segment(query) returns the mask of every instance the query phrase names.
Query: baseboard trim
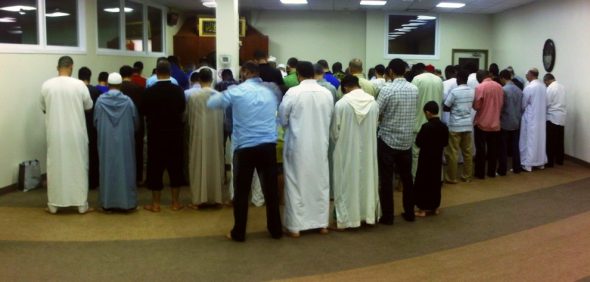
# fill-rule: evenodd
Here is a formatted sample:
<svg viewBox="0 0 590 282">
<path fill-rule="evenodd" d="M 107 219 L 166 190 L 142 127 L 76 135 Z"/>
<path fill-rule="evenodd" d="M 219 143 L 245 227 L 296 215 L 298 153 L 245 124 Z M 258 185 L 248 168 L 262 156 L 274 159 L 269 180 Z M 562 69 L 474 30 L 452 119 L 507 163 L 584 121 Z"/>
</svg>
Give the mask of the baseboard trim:
<svg viewBox="0 0 590 282">
<path fill-rule="evenodd" d="M 586 167 L 590 168 L 590 163 L 580 159 L 574 157 L 569 155 L 565 155 L 565 159 L 566 159 L 572 162 L 583 166 Z"/>
</svg>

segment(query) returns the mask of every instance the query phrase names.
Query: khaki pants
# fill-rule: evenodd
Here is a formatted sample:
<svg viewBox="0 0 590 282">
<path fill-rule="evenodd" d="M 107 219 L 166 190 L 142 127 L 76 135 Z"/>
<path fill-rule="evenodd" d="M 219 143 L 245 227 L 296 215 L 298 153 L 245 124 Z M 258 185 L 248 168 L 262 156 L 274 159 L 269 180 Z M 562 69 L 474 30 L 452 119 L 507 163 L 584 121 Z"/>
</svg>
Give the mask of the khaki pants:
<svg viewBox="0 0 590 282">
<path fill-rule="evenodd" d="M 447 169 L 445 173 L 445 181 L 450 182 L 458 182 L 457 176 L 458 164 L 457 162 L 459 150 L 461 151 L 464 161 L 461 179 L 465 180 L 469 180 L 472 178 L 473 170 L 473 163 L 472 152 L 473 148 L 472 143 L 472 132 L 449 132 L 449 143 L 445 150 L 445 157 L 447 161 Z"/>
</svg>

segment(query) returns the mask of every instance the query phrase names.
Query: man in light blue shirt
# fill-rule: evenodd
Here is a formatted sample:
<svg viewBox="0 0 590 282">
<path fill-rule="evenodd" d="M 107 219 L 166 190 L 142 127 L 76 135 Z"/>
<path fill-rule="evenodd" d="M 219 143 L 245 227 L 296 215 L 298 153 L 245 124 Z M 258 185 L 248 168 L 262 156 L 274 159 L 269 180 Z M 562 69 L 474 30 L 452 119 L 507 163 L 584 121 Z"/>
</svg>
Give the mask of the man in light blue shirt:
<svg viewBox="0 0 590 282">
<path fill-rule="evenodd" d="M 461 177 L 462 180 L 467 182 L 471 180 L 473 167 L 472 154 L 472 137 L 473 124 L 471 116 L 471 110 L 475 93 L 473 89 L 467 85 L 469 73 L 465 70 L 460 70 L 457 74 L 457 82 L 458 86 L 451 90 L 448 96 L 444 102 L 444 110 L 450 112 L 448 125 L 449 131 L 449 139 L 448 146 L 445 150 L 445 155 L 448 165 L 444 177 L 446 183 L 454 184 L 458 182 L 457 176 L 458 156 L 459 151 L 461 152 L 464 160 L 463 171 Z"/>
<path fill-rule="evenodd" d="M 234 226 L 227 238 L 239 242 L 245 241 L 246 228 L 248 209 L 248 202 L 254 170 L 258 171 L 266 204 L 267 220 L 267 228 L 273 238 L 278 239 L 282 237 L 282 226 L 279 212 L 276 161 L 276 145 L 277 141 L 276 114 L 278 103 L 276 95 L 267 87 L 263 83 L 259 76 L 259 69 L 257 64 L 248 61 L 242 66 L 241 74 L 245 81 L 239 85 L 230 88 L 222 93 L 215 94 L 209 98 L 207 104 L 209 108 L 224 108 L 231 107 L 233 116 L 232 147 L 234 151 L 233 165 L 234 187 Z"/>
</svg>

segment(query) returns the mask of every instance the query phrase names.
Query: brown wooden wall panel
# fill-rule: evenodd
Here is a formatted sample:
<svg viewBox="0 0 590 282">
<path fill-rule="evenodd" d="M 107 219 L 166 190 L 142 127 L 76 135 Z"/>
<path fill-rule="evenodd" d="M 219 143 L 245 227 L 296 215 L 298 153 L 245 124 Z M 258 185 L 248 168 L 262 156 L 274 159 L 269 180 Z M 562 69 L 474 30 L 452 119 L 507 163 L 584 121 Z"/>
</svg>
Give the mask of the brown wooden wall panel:
<svg viewBox="0 0 590 282">
<path fill-rule="evenodd" d="M 207 56 L 213 59 L 211 63 L 215 63 L 216 37 L 199 37 L 196 30 L 198 18 L 192 17 L 186 20 L 173 39 L 173 49 L 174 55 L 180 59 L 180 63 L 184 66 L 188 65 L 192 63 L 198 65 L 199 59 Z M 262 50 L 268 53 L 269 40 L 268 36 L 263 35 L 259 31 L 248 25 L 245 37 L 240 38 L 242 44 L 240 48 L 240 63 L 244 61 L 253 59 L 253 55 L 256 50 Z"/>
</svg>

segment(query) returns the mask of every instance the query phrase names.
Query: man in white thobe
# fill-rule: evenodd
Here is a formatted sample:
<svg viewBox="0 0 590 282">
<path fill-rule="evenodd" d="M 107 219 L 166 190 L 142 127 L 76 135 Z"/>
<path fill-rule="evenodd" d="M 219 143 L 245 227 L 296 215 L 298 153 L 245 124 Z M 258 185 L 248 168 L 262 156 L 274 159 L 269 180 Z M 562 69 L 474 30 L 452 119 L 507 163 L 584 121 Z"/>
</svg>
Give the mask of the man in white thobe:
<svg viewBox="0 0 590 282">
<path fill-rule="evenodd" d="M 287 231 L 291 237 L 298 237 L 300 231 L 312 229 L 320 229 L 320 233 L 325 234 L 329 223 L 329 176 L 328 153 L 330 126 L 334 105 L 332 94 L 326 89 L 318 84 L 314 77 L 314 68 L 310 62 L 300 62 L 297 66 L 297 73 L 300 84 L 289 89 L 285 95 L 279 109 L 280 123 L 286 128 L 283 159 L 285 183 L 285 201 L 284 220 Z"/>
<path fill-rule="evenodd" d="M 546 152 L 546 106 L 547 102 L 546 97 L 546 86 L 538 78 L 539 72 L 536 68 L 532 68 L 527 73 L 526 77 L 529 83 L 525 88 L 523 92 L 523 98 L 522 105 L 523 113 L 521 123 L 520 142 L 519 146 L 521 155 L 521 162 L 523 170 L 530 172 L 535 167 L 543 168 L 547 161 Z"/>
<path fill-rule="evenodd" d="M 563 165 L 564 157 L 564 132 L 567 112 L 566 109 L 566 91 L 564 86 L 555 80 L 555 78 L 552 73 L 547 73 L 544 77 L 544 82 L 547 87 L 547 110 L 546 137 L 547 167 L 553 167 L 555 162 L 559 165 Z"/>
<path fill-rule="evenodd" d="M 48 212 L 55 214 L 59 207 L 77 206 L 79 213 L 83 214 L 93 210 L 88 206 L 88 138 L 84 111 L 92 109 L 93 103 L 88 89 L 82 81 L 72 78 L 73 62 L 72 57 L 64 56 L 59 59 L 57 68 L 59 76 L 48 80 L 42 85 L 41 94 L 41 108 L 46 113 L 47 143 L 47 174 Z"/>
<path fill-rule="evenodd" d="M 219 92 L 211 88 L 211 84 L 213 80 L 213 74 L 209 69 L 203 68 L 198 73 L 198 80 L 201 88 L 190 96 L 187 107 L 188 124 L 189 154 L 189 175 L 192 200 L 191 208 L 198 209 L 201 204 L 222 205 L 222 192 L 225 178 L 224 171 L 225 167 L 223 141 L 223 120 L 224 114 L 222 110 L 218 109 L 209 109 L 206 105 L 209 98 Z"/>
<path fill-rule="evenodd" d="M 359 227 L 364 222 L 371 225 L 376 223 L 380 217 L 377 151 L 377 126 L 379 115 L 379 106 L 373 97 L 360 89 L 357 76 L 347 75 L 341 80 L 341 86 L 345 94 L 335 105 L 334 114 L 331 131 L 331 137 L 335 145 L 333 155 L 334 165 L 333 169 L 334 181 L 334 202 L 336 218 L 336 224 L 338 229 Z"/>
</svg>

